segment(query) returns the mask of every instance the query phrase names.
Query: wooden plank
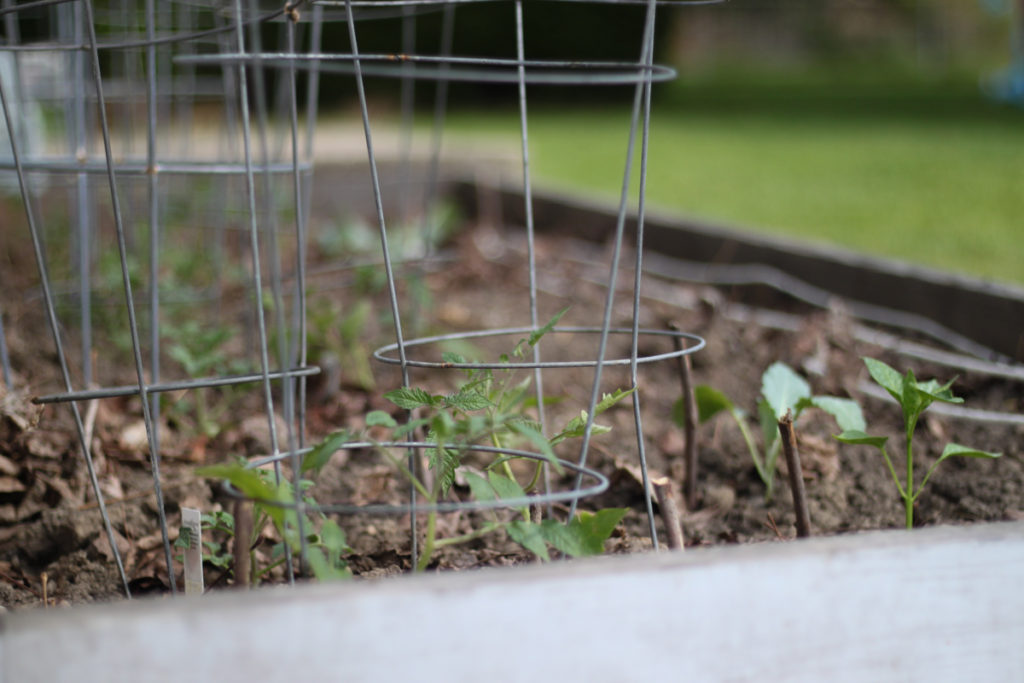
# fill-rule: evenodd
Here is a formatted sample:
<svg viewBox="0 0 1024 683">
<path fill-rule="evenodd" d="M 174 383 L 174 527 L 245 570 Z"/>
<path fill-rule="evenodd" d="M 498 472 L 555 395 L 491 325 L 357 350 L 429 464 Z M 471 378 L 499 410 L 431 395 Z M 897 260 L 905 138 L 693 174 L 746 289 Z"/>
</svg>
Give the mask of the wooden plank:
<svg viewBox="0 0 1024 683">
<path fill-rule="evenodd" d="M 724 680 L 737 681 L 1024 681 L 1024 522 L 873 533 L 825 539 L 592 560 L 549 565 L 254 592 L 3 615 L 0 619 L 0 658 L 3 683 L 40 681 L 249 680 L 558 681 Z"/>
</svg>

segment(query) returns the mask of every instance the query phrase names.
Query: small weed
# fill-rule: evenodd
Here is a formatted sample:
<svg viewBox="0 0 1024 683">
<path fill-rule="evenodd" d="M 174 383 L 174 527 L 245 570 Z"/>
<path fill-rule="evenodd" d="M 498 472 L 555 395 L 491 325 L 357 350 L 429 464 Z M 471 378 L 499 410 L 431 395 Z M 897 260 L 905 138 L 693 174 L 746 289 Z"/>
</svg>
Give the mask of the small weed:
<svg viewBox="0 0 1024 683">
<path fill-rule="evenodd" d="M 836 438 L 843 443 L 874 446 L 880 451 L 904 503 L 906 528 L 913 528 L 913 508 L 928 481 L 940 463 L 951 457 L 969 457 L 998 458 L 1002 454 L 978 450 L 954 443 L 948 443 L 940 456 L 927 471 L 922 481 L 915 489 L 914 474 L 913 434 L 920 416 L 933 402 L 962 403 L 964 399 L 954 396 L 950 389 L 955 379 L 941 385 L 934 379 L 923 382 L 917 381 L 912 370 L 903 375 L 882 361 L 870 358 L 863 358 L 873 380 L 890 394 L 901 406 L 904 422 L 906 458 L 906 483 L 901 482 L 886 448 L 888 437 L 870 436 L 861 429 L 845 429 Z"/>
<path fill-rule="evenodd" d="M 766 487 L 766 500 L 770 500 L 773 494 L 776 468 L 781 445 L 778 435 L 778 422 L 790 410 L 794 424 L 806 408 L 815 407 L 833 416 L 843 430 L 864 430 L 865 424 L 860 407 L 855 401 L 831 396 L 813 396 L 808 383 L 786 364 L 776 361 L 762 375 L 761 395 L 757 403 L 758 418 L 762 432 L 764 449 L 759 449 L 749 427 L 746 413 L 722 393 L 706 385 L 696 386 L 695 392 L 700 422 L 705 422 L 721 411 L 728 411 L 739 427 L 758 475 Z M 683 426 L 683 406 L 681 398 L 673 407 L 673 420 Z"/>
</svg>

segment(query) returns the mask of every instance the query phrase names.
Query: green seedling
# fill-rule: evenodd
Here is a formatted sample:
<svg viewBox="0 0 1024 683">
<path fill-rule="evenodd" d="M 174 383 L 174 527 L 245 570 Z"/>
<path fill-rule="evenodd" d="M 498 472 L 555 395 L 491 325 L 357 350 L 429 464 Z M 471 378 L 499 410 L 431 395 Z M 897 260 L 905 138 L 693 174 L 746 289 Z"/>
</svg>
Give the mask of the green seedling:
<svg viewBox="0 0 1024 683">
<path fill-rule="evenodd" d="M 263 576 L 286 560 L 285 545 L 295 554 L 299 553 L 303 545 L 299 535 L 299 517 L 294 505 L 296 499 L 293 486 L 284 478 L 277 484 L 273 471 L 248 468 L 243 460 L 232 463 L 199 468 L 196 473 L 205 477 L 226 480 L 253 502 L 253 538 L 247 539 L 251 554 L 256 551 L 264 528 L 271 522 L 284 541 L 272 547 L 271 564 L 258 570 L 254 561 L 249 563 L 253 571 L 252 583 L 258 583 Z M 315 577 L 322 581 L 349 577 L 351 573 L 342 556 L 350 551 L 344 532 L 335 521 L 318 512 L 314 515 L 304 515 L 302 527 L 305 531 L 306 559 Z M 315 476 L 337 449 L 338 445 L 349 439 L 348 433 L 340 432 L 331 435 L 305 455 L 301 463 L 300 476 Z M 230 537 L 234 537 L 234 520 L 228 513 L 221 513 L 219 530 Z M 313 482 L 303 477 L 299 482 L 300 495 L 306 504 L 315 507 L 318 502 L 306 493 Z M 222 551 L 221 547 L 210 549 L 212 555 Z M 221 562 L 231 562 L 231 557 L 222 558 Z"/>
<path fill-rule="evenodd" d="M 396 440 L 424 430 L 427 441 L 438 445 L 425 452 L 432 481 L 429 485 L 417 477 L 397 456 L 391 459 L 429 503 L 435 503 L 448 496 L 463 458 L 470 449 L 450 446 L 485 444 L 499 448 L 513 448 L 522 443 L 538 451 L 559 475 L 562 471 L 553 447 L 568 439 L 583 436 L 588 416 L 585 410 L 570 420 L 550 438 L 544 436 L 538 423 L 527 413 L 537 402 L 529 393 L 531 377 L 516 382 L 512 368 L 507 370 L 467 369 L 465 381 L 452 393 L 441 395 L 416 387 L 400 388 L 384 395 L 398 407 L 423 414 L 401 426 L 387 413 L 377 410 L 367 416 L 367 424 L 392 428 Z M 436 539 L 436 513 L 428 513 L 425 543 L 417 567 L 420 571 L 427 567 L 435 550 L 446 545 L 466 541 L 503 528 L 513 540 L 543 560 L 549 560 L 548 545 L 567 555 L 575 556 L 602 552 L 604 542 L 625 513 L 626 509 L 607 509 L 594 514 L 582 513 L 566 525 L 552 520 L 533 522 L 528 506 L 518 510 L 519 520 L 503 522 L 497 518 L 477 531 L 462 537 Z M 538 486 L 544 462 L 536 462 L 529 483 L 521 485 L 510 468 L 510 457 L 500 455 L 485 467 L 486 477 L 466 471 L 465 478 L 475 499 L 485 501 L 523 499 Z M 563 309 L 544 326 L 518 342 L 511 355 L 521 359 L 551 330 L 567 309 Z M 595 409 L 596 417 L 633 392 L 619 390 L 604 396 Z M 442 357 L 448 363 L 466 363 L 465 358 L 447 351 Z M 593 423 L 592 434 L 606 433 L 610 427 Z M 502 361 L 509 362 L 508 355 L 502 354 Z"/>
<path fill-rule="evenodd" d="M 794 424 L 807 408 L 818 408 L 833 416 L 842 430 L 864 430 L 865 424 L 861 410 L 856 401 L 830 396 L 813 396 L 807 382 L 785 363 L 775 362 L 763 373 L 761 392 L 756 408 L 763 438 L 763 449 L 759 448 L 749 426 L 747 414 L 722 393 L 706 385 L 698 385 L 694 391 L 700 423 L 704 423 L 720 412 L 727 411 L 738 425 L 758 475 L 766 488 L 766 501 L 772 498 L 781 443 L 778 434 L 778 422 L 790 411 Z M 681 398 L 673 407 L 673 419 L 681 427 L 684 423 L 683 402 Z"/>
<path fill-rule="evenodd" d="M 208 564 L 222 570 L 230 569 L 232 562 L 232 555 L 225 542 L 212 538 L 208 538 L 204 533 L 202 559 L 204 564 Z M 234 537 L 234 518 L 231 513 L 223 510 L 218 510 L 214 514 L 201 514 L 201 532 L 208 532 L 218 538 Z M 179 528 L 179 534 L 173 546 L 183 552 L 175 557 L 179 562 L 183 561 L 184 551 L 191 547 L 192 528 L 184 525 Z"/>
<path fill-rule="evenodd" d="M 376 385 L 369 359 L 372 351 L 365 340 L 365 334 L 373 309 L 370 301 L 363 299 L 356 301 L 349 310 L 343 312 L 339 303 L 326 297 L 313 298 L 308 310 L 309 329 L 307 342 L 311 361 L 320 364 L 327 354 L 333 354 L 337 363 L 343 368 L 345 381 L 366 391 L 375 391 Z"/>
<path fill-rule="evenodd" d="M 905 483 L 901 482 L 886 448 L 888 437 L 867 435 L 863 429 L 846 429 L 835 438 L 844 443 L 875 446 L 882 455 L 904 503 L 906 528 L 912 528 L 914 505 L 940 463 L 951 457 L 999 458 L 1001 453 L 983 451 L 954 443 L 948 443 L 940 456 L 927 471 L 920 484 L 915 489 L 913 435 L 920 415 L 935 401 L 954 404 L 962 403 L 964 399 L 954 396 L 950 388 L 955 379 L 941 385 L 934 379 L 923 382 L 917 381 L 912 370 L 903 375 L 882 361 L 865 357 L 864 361 L 873 380 L 893 397 L 902 408 L 905 434 L 906 466 Z"/>
<path fill-rule="evenodd" d="M 227 374 L 241 374 L 248 369 L 242 362 L 230 360 L 225 346 L 235 334 L 231 327 L 220 325 L 203 326 L 192 319 L 178 326 L 164 325 L 169 339 L 167 347 L 169 356 L 178 363 L 189 377 L 196 378 Z M 191 409 L 199 432 L 209 438 L 215 437 L 225 426 L 224 418 L 245 388 L 238 386 L 227 386 L 216 389 L 203 388 L 193 390 L 188 400 L 184 399 L 172 407 L 179 417 Z"/>
<path fill-rule="evenodd" d="M 528 415 L 537 402 L 530 394 L 530 378 L 515 382 L 513 367 L 506 370 L 467 369 L 465 380 L 450 394 L 433 394 L 419 387 L 400 388 L 385 395 L 396 407 L 419 413 L 416 418 L 401 426 L 387 411 L 372 411 L 365 417 L 366 428 L 383 427 L 391 430 L 392 441 L 417 437 L 421 433 L 434 447 L 425 449 L 429 478 L 417 475 L 403 457 L 380 449 L 428 503 L 437 503 L 450 494 L 463 458 L 473 445 L 485 444 L 499 448 L 530 446 L 542 456 L 525 486 L 519 483 L 510 466 L 510 456 L 496 454 L 481 474 L 466 470 L 463 475 L 473 497 L 481 501 L 524 499 L 537 487 L 545 463 L 561 474 L 562 468 L 553 450 L 560 442 L 583 436 L 589 415 L 582 410 L 550 438 L 543 436 L 540 425 Z M 534 521 L 529 506 L 516 510 L 517 519 L 501 519 L 495 511 L 491 520 L 480 528 L 458 537 L 437 538 L 437 513 L 428 513 L 425 542 L 416 569 L 425 570 L 437 549 L 477 538 L 505 528 L 509 537 L 544 561 L 551 559 L 550 548 L 572 557 L 602 553 L 605 542 L 628 510 L 606 509 L 594 513 L 581 512 L 566 524 L 553 520 Z M 272 523 L 294 552 L 299 550 L 297 511 L 273 504 L 294 501 L 289 482 L 274 483 L 271 472 L 247 469 L 244 462 L 201 468 L 199 475 L 227 480 L 254 502 L 254 536 L 268 523 Z M 323 520 L 319 534 L 307 535 L 308 562 L 318 578 L 337 576 L 346 572 L 341 556 L 346 548 L 342 531 L 330 520 Z M 340 432 L 330 435 L 302 459 L 301 476 L 315 476 L 344 442 L 366 437 Z M 511 355 L 522 358 L 556 325 L 564 310 L 515 346 Z M 620 390 L 604 396 L 594 411 L 597 416 L 634 392 Z M 465 358 L 446 351 L 444 361 L 464 364 Z M 608 433 L 610 427 L 594 422 L 591 434 Z M 312 520 L 306 520 L 306 529 L 314 528 Z"/>
</svg>

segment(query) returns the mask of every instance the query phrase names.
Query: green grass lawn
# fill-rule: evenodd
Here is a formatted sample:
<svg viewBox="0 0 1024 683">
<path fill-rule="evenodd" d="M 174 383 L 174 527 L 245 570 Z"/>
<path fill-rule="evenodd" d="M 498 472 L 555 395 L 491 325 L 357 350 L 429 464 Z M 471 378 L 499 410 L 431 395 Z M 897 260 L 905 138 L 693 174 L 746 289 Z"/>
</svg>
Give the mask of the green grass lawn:
<svg viewBox="0 0 1024 683">
<path fill-rule="evenodd" d="M 823 96 L 804 91 L 743 94 L 715 90 L 707 101 L 700 91 L 656 101 L 652 118 L 648 200 L 652 207 L 843 246 L 862 251 L 1005 281 L 1024 282 L 1024 112 L 990 103 L 977 96 L 973 88 L 887 95 L 838 92 Z M 531 161 L 536 186 L 555 186 L 616 198 L 620 189 L 628 132 L 628 112 L 621 108 L 537 108 L 531 110 L 529 122 Z M 450 135 L 481 135 L 518 144 L 518 119 L 515 111 L 454 112 L 449 119 Z"/>
</svg>

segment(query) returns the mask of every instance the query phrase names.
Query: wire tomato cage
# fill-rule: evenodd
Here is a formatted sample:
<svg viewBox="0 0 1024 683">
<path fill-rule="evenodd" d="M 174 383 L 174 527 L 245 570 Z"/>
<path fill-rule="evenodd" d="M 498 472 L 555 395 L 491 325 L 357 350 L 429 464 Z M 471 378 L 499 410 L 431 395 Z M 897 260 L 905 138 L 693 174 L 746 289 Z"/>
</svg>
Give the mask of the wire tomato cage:
<svg viewBox="0 0 1024 683">
<path fill-rule="evenodd" d="M 405 505 L 356 505 L 343 501 L 256 502 L 332 514 L 409 514 L 412 562 L 418 560 L 419 514 L 566 502 L 572 519 L 580 500 L 606 490 L 609 479 L 586 464 L 605 367 L 629 368 L 631 389 L 638 389 L 638 367 L 699 351 L 705 342 L 693 334 L 640 327 L 640 296 L 652 85 L 675 77 L 674 69 L 654 63 L 655 26 L 666 6 L 715 4 L 721 0 L 549 0 L 555 3 L 632 6 L 644 14 L 641 34 L 620 37 L 637 46 L 637 60 L 535 59 L 526 53 L 524 14 L 534 8 L 519 0 L 299 0 L 270 8 L 254 0 L 100 3 L 89 0 L 47 0 L 19 3 L 1 0 L 5 42 L 0 48 L 0 96 L 10 147 L 0 166 L 15 175 L 38 272 L 38 286 L 31 298 L 44 313 L 59 363 L 58 390 L 36 398 L 36 403 L 67 403 L 124 591 L 130 596 L 130 583 L 95 465 L 87 413 L 92 401 L 117 399 L 142 415 L 169 585 L 177 590 L 161 473 L 161 436 L 167 409 L 160 396 L 242 387 L 259 399 L 269 432 L 269 455 L 249 459 L 248 467 L 272 466 L 278 483 L 289 476 L 298 491 L 302 457 L 310 452 L 306 422 L 309 378 L 320 371 L 308 354 L 309 249 L 315 146 L 321 74 L 350 76 L 362 126 L 379 248 L 394 342 L 373 352 L 373 359 L 399 369 L 402 387 L 411 387 L 412 372 L 516 368 L 532 372 L 537 424 L 546 432 L 544 377 L 569 366 L 593 372 L 582 440 L 576 459 L 557 459 L 575 477 L 571 487 L 520 500 L 423 502 L 412 484 Z M 442 134 L 451 82 L 473 82 L 516 88 L 528 268 L 529 318 L 519 326 L 413 338 L 402 330 L 409 307 L 399 294 L 387 192 L 408 201 L 408 173 L 396 187 L 382 184 L 366 82 L 379 79 L 400 80 L 403 145 L 407 145 L 413 125 L 416 82 L 426 81 L 434 87 L 429 159 L 421 196 L 425 212 L 438 196 Z M 540 330 L 528 128 L 528 88 L 618 85 L 632 91 L 625 163 L 603 306 L 588 326 L 556 326 L 516 361 L 448 362 L 431 355 L 440 342 L 528 334 Z M 516 53 L 501 57 L 455 55 L 457 11 L 484 2 L 507 9 Z M 387 447 L 408 450 L 410 470 L 424 449 L 439 448 L 550 462 L 547 456 L 523 449 L 405 439 L 378 443 L 356 439 L 337 444 L 337 451 Z M 627 213 L 636 200 L 631 325 L 616 325 L 613 310 L 625 253 Z M 360 52 L 361 28 L 388 16 L 402 21 L 394 52 Z M 640 391 L 631 396 L 638 463 L 642 472 L 648 525 L 655 549 L 658 543 L 646 460 Z M 570 360 L 544 360 L 544 351 L 559 343 L 564 334 L 597 339 L 594 354 Z M 32 139 L 34 106 L 58 120 L 65 144 Z M 441 15 L 436 53 L 417 45 L 416 20 L 428 13 Z M 250 363 L 206 362 L 195 346 L 209 339 L 205 351 L 230 347 Z M 639 341 L 649 336 L 687 341 L 673 352 L 644 355 Z M 7 387 L 16 371 L 0 327 L 0 357 Z M 324 41 L 326 27 L 343 25 L 347 40 L 338 50 Z M 608 341 L 619 336 L 629 340 L 629 355 L 612 359 Z M 116 344 L 104 339 L 95 323 L 102 319 L 123 333 Z M 187 379 L 174 378 L 168 359 L 193 370 Z M 285 546 L 287 579 L 295 581 L 293 549 Z M 203 336 L 225 319 L 233 323 L 229 334 Z M 299 528 L 297 555 L 308 553 L 306 530 Z M 66 207 L 63 223 L 53 217 L 57 203 Z M 130 384 L 112 369 L 135 374 Z M 228 302 L 245 301 L 237 316 Z M 61 202 L 47 200 L 58 189 Z"/>
</svg>

